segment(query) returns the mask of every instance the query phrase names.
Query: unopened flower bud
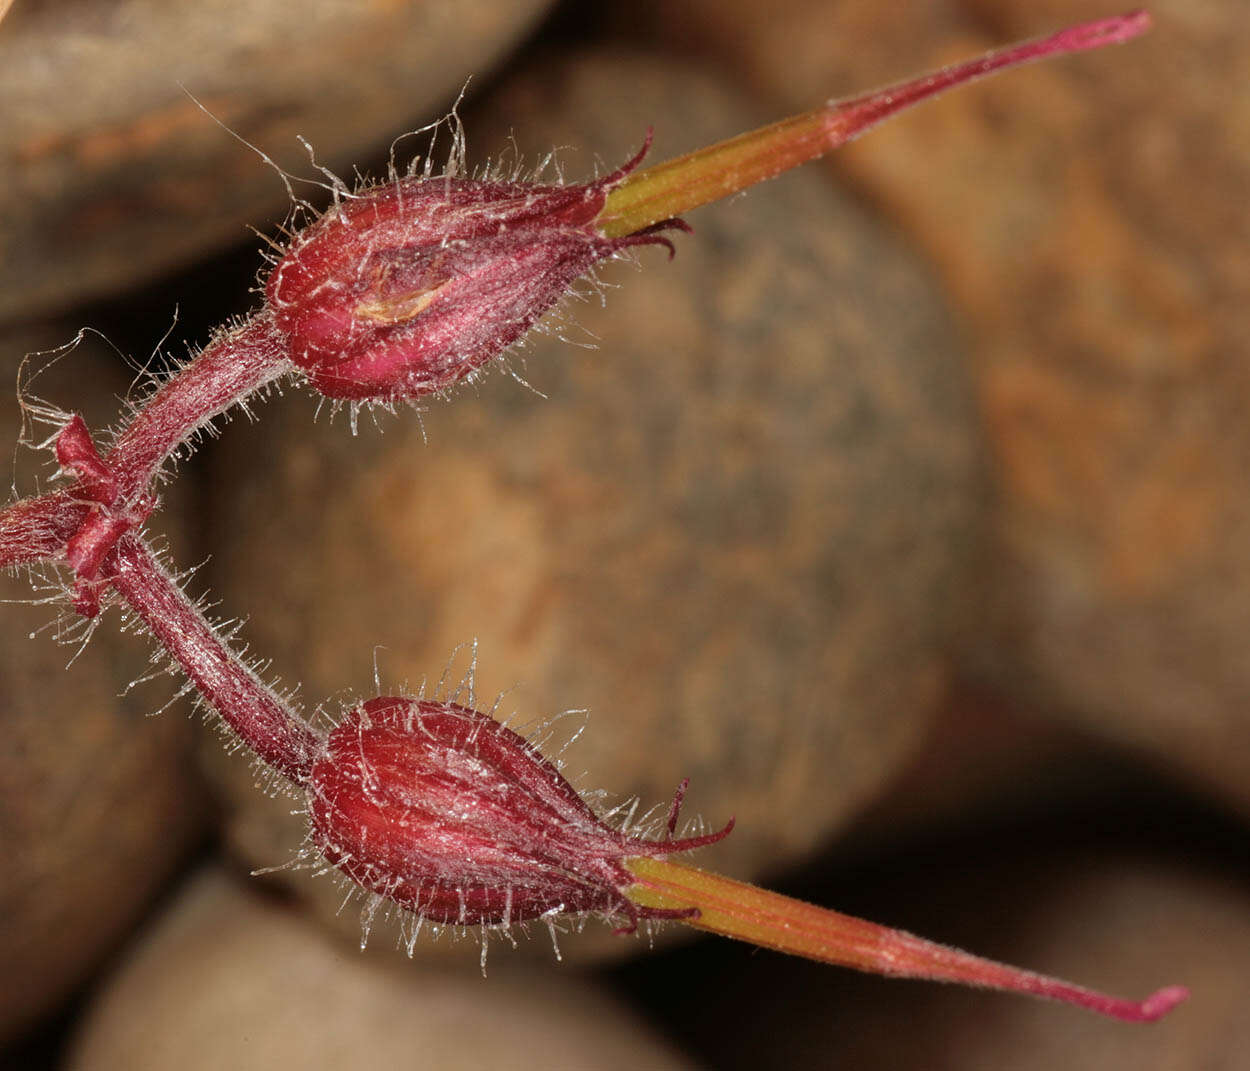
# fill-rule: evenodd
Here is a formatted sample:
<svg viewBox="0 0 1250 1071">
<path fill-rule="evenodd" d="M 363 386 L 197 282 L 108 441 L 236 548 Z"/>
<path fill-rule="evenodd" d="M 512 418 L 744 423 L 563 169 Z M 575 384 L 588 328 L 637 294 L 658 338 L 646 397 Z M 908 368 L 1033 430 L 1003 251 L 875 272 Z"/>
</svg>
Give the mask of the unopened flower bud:
<svg viewBox="0 0 1250 1071">
<path fill-rule="evenodd" d="M 266 297 L 288 339 L 290 357 L 321 393 L 334 398 L 399 400 L 445 389 L 480 368 L 511 346 L 596 263 L 633 244 L 668 243 L 657 231 L 686 225 L 671 219 L 622 237 L 605 237 L 594 225 L 609 192 L 641 162 L 649 141 L 623 168 L 591 183 L 567 186 L 480 180 L 451 176 L 400 178 L 346 199 L 297 236 L 268 279 Z"/>
<path fill-rule="evenodd" d="M 358 884 L 435 923 L 505 925 L 551 914 L 595 912 L 623 920 L 631 930 L 640 918 L 687 918 L 698 911 L 638 906 L 622 893 L 636 882 L 624 860 L 640 857 L 660 858 L 712 843 L 728 834 L 733 822 L 717 833 L 680 840 L 671 839 L 681 797 L 680 789 L 669 817 L 669 838 L 653 841 L 624 834 L 602 822 L 552 763 L 519 735 L 482 713 L 451 703 L 386 697 L 362 703 L 331 733 L 307 783 L 313 843 L 325 857 Z"/>
</svg>

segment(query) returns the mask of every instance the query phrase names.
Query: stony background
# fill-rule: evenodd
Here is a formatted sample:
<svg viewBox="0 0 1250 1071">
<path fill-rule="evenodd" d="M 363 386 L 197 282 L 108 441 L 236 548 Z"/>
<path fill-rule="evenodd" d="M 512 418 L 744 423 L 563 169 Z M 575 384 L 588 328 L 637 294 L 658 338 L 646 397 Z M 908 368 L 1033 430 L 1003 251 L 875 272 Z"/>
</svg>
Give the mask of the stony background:
<svg viewBox="0 0 1250 1071">
<path fill-rule="evenodd" d="M 247 879 L 247 869 L 283 862 L 299 839 L 286 802 L 259 795 L 246 764 L 192 725 L 161 682 L 117 696 L 144 667 L 143 642 L 102 631 L 77 661 L 37 630 L 48 610 L 4 606 L 0 652 L 0 1061 L 19 1067 L 344 1066 L 345 1053 L 394 1064 L 437 1051 L 439 1066 L 498 1066 L 523 1053 L 539 1066 L 960 1067 L 1243 1067 L 1250 944 L 1250 658 L 1248 363 L 1250 119 L 1239 81 L 1250 57 L 1250 19 L 1235 0 L 1159 0 L 1152 35 L 1126 47 L 1035 67 L 924 106 L 819 165 L 697 214 L 673 264 L 653 249 L 601 273 L 607 300 L 570 304 L 556 333 L 531 340 L 506 375 L 355 437 L 288 391 L 187 465 L 166 517 L 178 561 L 212 560 L 199 577 L 311 704 L 370 691 L 373 681 L 437 680 L 457 644 L 478 640 L 477 693 L 532 723 L 583 706 L 587 728 L 565 757 L 579 784 L 659 803 L 689 774 L 691 815 L 740 823 L 707 863 L 935 938 L 1134 996 L 1173 981 L 1193 988 L 1192 1004 L 1147 1031 L 1013 998 L 861 977 L 706 941 L 656 948 L 594 932 L 565 939 L 558 968 L 545 941 L 493 951 L 489 980 L 478 978 L 476 947 L 442 944 L 409 965 L 377 934 L 365 958 L 328 882 Z M 0 143 L 8 194 L 0 211 L 0 372 L 91 325 L 136 359 L 153 351 L 179 307 L 171 351 L 247 305 L 258 259 L 244 229 L 280 219 L 287 197 L 279 178 L 189 102 L 179 82 L 241 135 L 306 174 L 298 132 L 337 170 L 381 165 L 392 138 L 438 117 L 472 74 L 465 110 L 473 160 L 515 151 L 533 161 L 554 144 L 570 179 L 626 156 L 654 124 L 657 160 L 782 114 L 1090 16 L 1087 4 L 940 0 L 904 11 L 861 0 L 574 5 L 400 2 L 283 4 L 18 1 L 0 23 Z M 59 365 L 43 392 L 103 423 L 129 375 L 108 346 L 90 341 Z M 47 474 L 19 452 L 21 487 Z M 0 412 L 8 458 L 18 411 Z"/>
</svg>

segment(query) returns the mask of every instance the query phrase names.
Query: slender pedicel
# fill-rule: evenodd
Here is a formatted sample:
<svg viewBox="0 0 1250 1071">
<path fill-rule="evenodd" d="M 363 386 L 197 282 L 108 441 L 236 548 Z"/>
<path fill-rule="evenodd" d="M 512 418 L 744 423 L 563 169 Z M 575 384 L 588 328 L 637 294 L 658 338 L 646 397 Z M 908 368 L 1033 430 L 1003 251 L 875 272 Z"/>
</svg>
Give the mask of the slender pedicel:
<svg viewBox="0 0 1250 1071">
<path fill-rule="evenodd" d="M 126 534 L 119 538 L 102 566 L 101 577 L 109 582 L 187 675 L 203 699 L 262 761 L 297 785 L 306 784 L 313 762 L 323 746 L 321 739 L 286 702 L 270 689 L 225 643 L 138 536 Z"/>
</svg>

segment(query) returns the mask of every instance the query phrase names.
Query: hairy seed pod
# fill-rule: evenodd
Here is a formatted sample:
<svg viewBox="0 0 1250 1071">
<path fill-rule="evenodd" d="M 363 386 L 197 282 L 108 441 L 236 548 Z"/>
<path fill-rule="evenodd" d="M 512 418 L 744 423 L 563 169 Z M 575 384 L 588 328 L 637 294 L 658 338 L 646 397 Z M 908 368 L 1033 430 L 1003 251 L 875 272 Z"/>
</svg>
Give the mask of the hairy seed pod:
<svg viewBox="0 0 1250 1071">
<path fill-rule="evenodd" d="M 289 343 L 289 356 L 322 394 L 338 399 L 394 401 L 443 390 L 479 369 L 520 339 L 593 265 L 634 244 L 661 243 L 673 247 L 656 231 L 685 224 L 671 219 L 622 237 L 605 237 L 594 225 L 609 192 L 640 164 L 651 138 L 645 146 L 626 166 L 592 183 L 568 186 L 481 180 L 452 176 L 398 178 L 346 199 L 297 236 L 266 282 L 266 296 Z"/>
<path fill-rule="evenodd" d="M 481 712 L 444 702 L 385 697 L 359 704 L 329 736 L 307 784 L 314 847 L 356 883 L 435 923 L 505 925 L 551 914 L 596 912 L 622 919 L 631 930 L 640 918 L 685 918 L 693 912 L 637 906 L 622 893 L 636 881 L 623 862 L 636 857 L 661 858 L 712 843 L 728 835 L 733 821 L 717 833 L 680 840 L 671 839 L 684 787 L 680 788 L 669 816 L 669 838 L 652 842 L 613 829 L 597 816 L 555 766 L 522 737 Z"/>
</svg>

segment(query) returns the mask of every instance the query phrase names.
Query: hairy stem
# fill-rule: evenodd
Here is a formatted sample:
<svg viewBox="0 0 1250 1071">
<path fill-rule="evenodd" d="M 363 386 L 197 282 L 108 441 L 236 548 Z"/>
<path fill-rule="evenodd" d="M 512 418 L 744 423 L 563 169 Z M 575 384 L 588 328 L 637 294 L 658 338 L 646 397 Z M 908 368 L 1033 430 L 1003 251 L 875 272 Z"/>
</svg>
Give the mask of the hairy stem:
<svg viewBox="0 0 1250 1071">
<path fill-rule="evenodd" d="M 145 492 L 164 461 L 196 432 L 233 405 L 291 370 L 282 336 L 269 313 L 262 312 L 232 331 L 223 333 L 153 394 L 116 442 L 106 461 L 118 485 L 116 507 L 124 508 Z"/>
<path fill-rule="evenodd" d="M 1074 1004 L 1103 1015 L 1130 1022 L 1149 1022 L 1160 1018 L 1189 995 L 1183 987 L 1167 987 L 1138 1002 L 1116 998 L 1055 979 L 1001 964 L 897 930 L 813 905 L 676 862 L 639 856 L 625 863 L 638 882 L 625 893 L 638 906 L 675 910 L 696 908 L 700 914 L 685 921 L 692 926 L 790 954 L 885 975 L 947 981 L 1033 995 Z"/>
<path fill-rule="evenodd" d="M 67 491 L 62 490 L 13 503 L 0 511 L 0 568 L 28 565 L 48 560 L 64 553 L 67 541 L 81 526 L 91 510 L 91 504 L 77 500 Z"/>
<path fill-rule="evenodd" d="M 178 663 L 204 699 L 263 761 L 297 784 L 306 783 L 314 759 L 321 747 L 321 738 L 232 652 L 138 536 L 129 534 L 122 537 L 100 571 Z"/>
<path fill-rule="evenodd" d="M 101 504 L 111 513 L 124 514 L 144 495 L 165 461 L 200 429 L 244 398 L 292 371 L 283 338 L 269 313 L 261 313 L 233 330 L 221 333 L 196 357 L 162 385 L 151 396 L 120 435 L 106 459 L 97 460 L 113 491 L 103 503 L 83 478 L 69 488 L 22 500 L 0 510 L 0 568 L 49 561 L 63 554 L 67 543 Z M 85 442 L 89 443 L 85 426 L 80 424 Z"/>
</svg>

